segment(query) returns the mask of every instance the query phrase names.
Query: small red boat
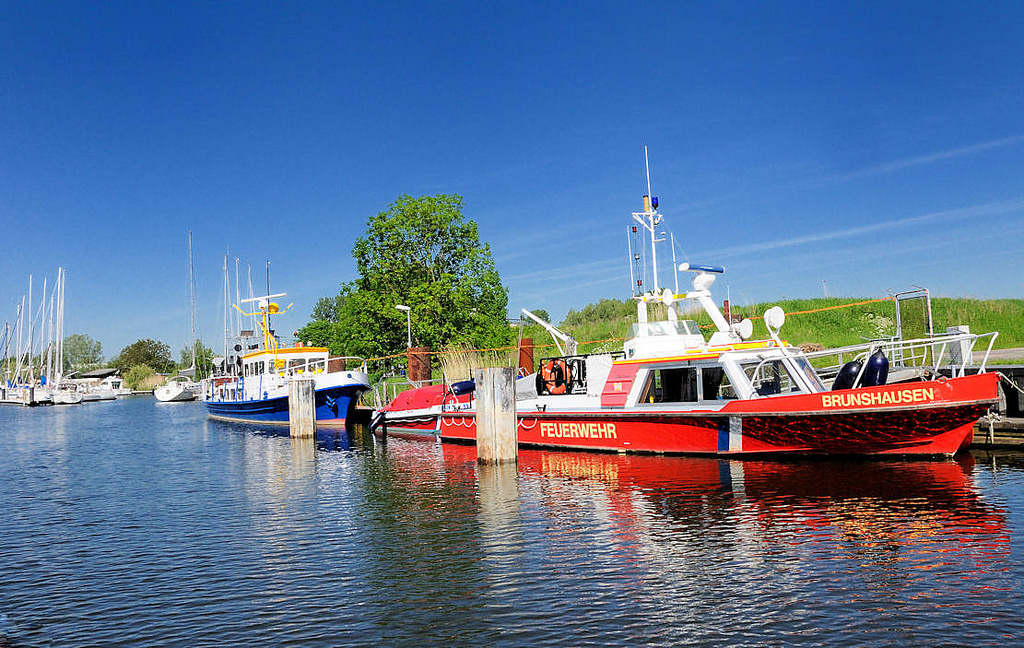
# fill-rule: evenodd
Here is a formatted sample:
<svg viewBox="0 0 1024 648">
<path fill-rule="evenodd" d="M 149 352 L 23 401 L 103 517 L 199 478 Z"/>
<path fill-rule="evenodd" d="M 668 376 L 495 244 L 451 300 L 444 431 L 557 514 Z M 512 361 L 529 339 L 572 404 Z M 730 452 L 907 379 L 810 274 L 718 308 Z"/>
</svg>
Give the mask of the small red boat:
<svg viewBox="0 0 1024 648">
<path fill-rule="evenodd" d="M 471 383 L 465 383 L 427 385 L 400 393 L 387 405 L 378 411 L 378 425 L 386 426 L 387 434 L 398 437 L 432 439 L 436 438 L 442 408 L 452 411 L 470 407 L 472 402 Z"/>
</svg>

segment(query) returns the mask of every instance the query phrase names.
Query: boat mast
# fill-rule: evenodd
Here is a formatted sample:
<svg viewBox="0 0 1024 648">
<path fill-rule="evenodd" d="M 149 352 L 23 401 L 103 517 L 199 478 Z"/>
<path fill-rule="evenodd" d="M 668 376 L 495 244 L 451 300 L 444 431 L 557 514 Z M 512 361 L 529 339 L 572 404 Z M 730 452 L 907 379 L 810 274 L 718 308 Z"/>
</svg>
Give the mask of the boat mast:
<svg viewBox="0 0 1024 648">
<path fill-rule="evenodd" d="M 29 282 L 28 305 L 28 321 L 27 344 L 28 347 L 26 359 L 27 372 L 28 376 L 27 380 L 30 384 L 34 377 L 32 367 L 32 356 L 34 336 L 34 322 L 32 297 L 33 289 L 33 277 L 30 273 Z"/>
<path fill-rule="evenodd" d="M 61 378 L 63 377 L 64 365 L 63 347 L 64 337 L 65 290 L 65 285 L 66 275 L 64 270 L 61 266 L 58 271 L 59 294 L 58 301 L 57 336 L 59 341 L 58 345 L 57 354 L 58 367 L 55 373 L 58 378 L 58 387 Z"/>
<path fill-rule="evenodd" d="M 226 362 L 228 355 L 229 331 L 229 306 L 228 308 L 229 299 L 228 282 L 229 284 L 227 263 L 228 257 L 225 253 L 223 265 L 223 288 L 224 310 L 223 316 L 224 326 L 224 349 L 223 356 Z"/>
<path fill-rule="evenodd" d="M 236 256 L 235 263 L 235 303 L 237 304 L 241 303 L 239 287 L 239 258 Z M 239 312 L 235 314 L 236 325 L 234 329 L 239 336 L 241 334 L 242 326 L 242 317 L 239 310 Z"/>
<path fill-rule="evenodd" d="M 662 217 L 657 211 L 657 199 L 651 196 L 651 188 L 647 147 L 644 146 L 647 184 L 648 191 L 644 198 L 644 212 L 634 212 L 632 217 L 650 233 L 651 239 L 653 294 L 657 295 L 659 287 L 656 248 L 656 243 L 665 240 L 656 238 L 656 228 L 662 221 Z"/>
<path fill-rule="evenodd" d="M 656 252 L 655 229 L 655 215 L 652 213 L 653 207 L 648 205 L 648 217 L 650 221 L 652 260 L 652 267 L 654 294 L 659 292 L 658 272 Z M 648 154 L 647 148 L 645 145 L 645 165 L 648 191 L 647 195 L 650 201 L 654 201 L 651 189 Z"/>
<path fill-rule="evenodd" d="M 16 328 L 17 332 L 16 347 L 16 357 L 14 379 L 16 384 L 20 384 L 21 378 L 22 363 L 24 355 L 23 344 L 24 318 L 24 307 L 25 297 L 23 294 L 18 310 L 18 320 Z"/>
<path fill-rule="evenodd" d="M 58 274 L 58 280 L 54 285 L 51 292 L 49 304 L 49 310 L 47 332 L 47 340 L 45 362 L 45 370 L 47 378 L 52 381 L 53 376 L 54 356 L 54 313 L 55 301 L 59 280 Z"/>
<path fill-rule="evenodd" d="M 190 353 L 192 357 L 191 367 L 193 370 L 193 379 L 195 375 L 196 364 L 195 317 L 194 273 L 193 258 L 192 230 L 188 231 L 188 247 L 189 257 L 188 261 L 189 277 L 189 297 L 191 346 Z"/>
<path fill-rule="evenodd" d="M 249 293 L 248 296 L 251 300 L 254 296 L 254 292 L 253 288 L 251 264 L 247 264 L 247 272 Z M 257 323 L 255 315 L 251 315 L 251 329 L 255 332 L 257 327 Z"/>
</svg>

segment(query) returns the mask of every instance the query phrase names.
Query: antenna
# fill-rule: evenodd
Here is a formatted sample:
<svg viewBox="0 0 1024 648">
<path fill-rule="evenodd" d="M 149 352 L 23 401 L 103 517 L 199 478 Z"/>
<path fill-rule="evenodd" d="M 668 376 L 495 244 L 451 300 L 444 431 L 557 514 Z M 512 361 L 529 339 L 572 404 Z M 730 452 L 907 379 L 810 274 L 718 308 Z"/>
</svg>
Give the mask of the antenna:
<svg viewBox="0 0 1024 648">
<path fill-rule="evenodd" d="M 676 252 L 674 238 L 674 233 L 670 231 L 670 240 L 672 251 L 673 270 L 674 282 L 674 293 L 677 294 L 679 293 L 678 284 L 678 267 L 676 257 Z"/>
<path fill-rule="evenodd" d="M 649 168 L 648 152 L 646 144 L 644 147 L 645 159 L 645 163 L 647 182 L 648 193 L 647 194 L 649 197 L 652 196 L 651 187 Z"/>
<path fill-rule="evenodd" d="M 628 257 L 627 258 L 627 264 L 629 268 L 630 278 L 630 286 L 631 294 L 635 294 L 635 279 L 633 269 L 634 262 L 630 232 L 631 231 L 627 228 L 626 232 Z"/>
</svg>

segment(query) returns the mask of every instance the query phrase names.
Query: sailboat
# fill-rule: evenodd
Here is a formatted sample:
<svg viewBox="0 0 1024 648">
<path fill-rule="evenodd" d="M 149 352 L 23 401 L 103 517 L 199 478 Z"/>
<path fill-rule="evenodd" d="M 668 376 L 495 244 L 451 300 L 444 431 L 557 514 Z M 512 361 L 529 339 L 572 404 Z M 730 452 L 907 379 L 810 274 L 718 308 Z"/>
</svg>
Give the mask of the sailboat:
<svg viewBox="0 0 1024 648">
<path fill-rule="evenodd" d="M 54 388 L 51 392 L 51 402 L 55 405 L 79 404 L 83 402 L 83 395 L 74 384 L 63 382 L 63 373 L 64 311 L 64 291 L 66 274 L 63 268 L 59 268 L 56 290 L 55 321 L 53 326 L 51 348 L 48 352 L 51 370 L 51 384 Z"/>
<path fill-rule="evenodd" d="M 190 299 L 191 350 L 192 363 L 189 368 L 180 372 L 178 376 L 171 378 L 163 385 L 154 389 L 154 395 L 159 402 L 185 402 L 195 400 L 198 389 L 195 383 L 191 379 L 195 377 L 196 367 L 195 305 L 192 242 L 192 232 L 189 230 L 189 277 Z"/>
<path fill-rule="evenodd" d="M 24 297 L 19 305 L 15 326 L 5 325 L 3 340 L 3 362 L 4 374 L 0 388 L 0 403 L 28 405 L 49 404 L 74 404 L 82 402 L 82 395 L 63 381 L 64 290 L 66 273 L 63 268 L 59 266 L 57 278 L 49 292 L 44 278 L 42 296 L 33 316 L 32 279 L 30 274 L 27 308 Z"/>
</svg>

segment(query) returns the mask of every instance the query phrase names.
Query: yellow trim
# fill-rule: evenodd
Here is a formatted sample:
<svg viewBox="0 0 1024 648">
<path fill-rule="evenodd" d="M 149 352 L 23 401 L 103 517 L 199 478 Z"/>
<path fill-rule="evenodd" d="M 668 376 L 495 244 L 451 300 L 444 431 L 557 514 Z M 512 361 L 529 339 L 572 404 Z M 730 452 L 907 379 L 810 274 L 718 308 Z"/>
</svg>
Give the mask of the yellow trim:
<svg viewBox="0 0 1024 648">
<path fill-rule="evenodd" d="M 704 351 L 695 351 L 684 355 L 674 356 L 613 361 L 613 365 L 622 365 L 650 363 L 687 360 L 715 358 L 726 352 L 736 350 L 748 350 L 762 348 L 770 348 L 774 346 L 774 343 L 769 341 L 760 341 L 758 342 L 741 343 L 730 345 L 724 345 L 712 347 Z"/>
<path fill-rule="evenodd" d="M 263 350 L 244 355 L 242 357 L 243 361 L 247 359 L 266 354 L 272 355 L 281 354 L 303 353 L 308 352 L 325 353 L 329 351 L 327 347 L 289 347 L 287 348 L 278 348 L 271 351 L 269 350 Z"/>
</svg>

